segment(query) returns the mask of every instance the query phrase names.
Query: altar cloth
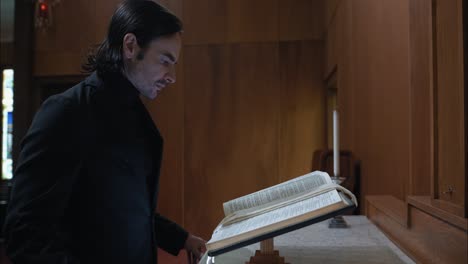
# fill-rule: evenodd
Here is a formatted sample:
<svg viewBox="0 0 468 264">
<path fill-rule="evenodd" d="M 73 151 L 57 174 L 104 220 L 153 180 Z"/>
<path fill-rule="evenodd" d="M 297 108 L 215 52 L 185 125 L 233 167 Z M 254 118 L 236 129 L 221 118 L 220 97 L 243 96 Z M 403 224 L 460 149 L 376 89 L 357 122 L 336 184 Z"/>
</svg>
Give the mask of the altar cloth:
<svg viewBox="0 0 468 264">
<path fill-rule="evenodd" d="M 274 248 L 279 251 L 280 256 L 284 257 L 286 262 L 292 264 L 328 263 L 367 264 L 394 264 L 403 263 L 408 264 L 414 262 L 407 256 L 395 245 L 373 224 L 368 220 L 366 216 L 343 216 L 350 227 L 342 229 L 338 228 L 330 229 L 328 226 L 329 220 L 314 224 L 274 238 Z M 259 242 L 251 245 L 214 257 L 215 264 L 243 264 L 251 258 L 259 248 Z M 200 262 L 203 264 L 209 263 L 206 253 Z"/>
</svg>

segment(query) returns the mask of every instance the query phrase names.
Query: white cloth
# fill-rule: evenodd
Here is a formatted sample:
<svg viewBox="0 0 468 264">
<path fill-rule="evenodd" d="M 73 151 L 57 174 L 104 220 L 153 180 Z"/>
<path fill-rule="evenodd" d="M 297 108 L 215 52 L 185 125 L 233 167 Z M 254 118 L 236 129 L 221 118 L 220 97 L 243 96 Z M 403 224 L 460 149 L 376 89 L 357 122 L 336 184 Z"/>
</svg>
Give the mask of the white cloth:
<svg viewBox="0 0 468 264">
<path fill-rule="evenodd" d="M 343 216 L 350 228 L 340 229 L 332 229 L 328 228 L 329 220 L 324 221 L 274 238 L 274 246 L 275 250 L 279 250 L 280 256 L 285 258 L 286 263 L 295 264 L 326 263 L 345 263 L 349 264 L 358 263 L 379 263 L 383 264 L 406 263 L 415 263 L 397 247 L 374 225 L 364 216 Z M 235 264 L 244 263 L 250 259 L 260 247 L 258 243 L 214 257 L 215 264 L 219 263 L 226 264 Z M 200 262 L 202 264 L 209 263 L 206 254 Z"/>
</svg>

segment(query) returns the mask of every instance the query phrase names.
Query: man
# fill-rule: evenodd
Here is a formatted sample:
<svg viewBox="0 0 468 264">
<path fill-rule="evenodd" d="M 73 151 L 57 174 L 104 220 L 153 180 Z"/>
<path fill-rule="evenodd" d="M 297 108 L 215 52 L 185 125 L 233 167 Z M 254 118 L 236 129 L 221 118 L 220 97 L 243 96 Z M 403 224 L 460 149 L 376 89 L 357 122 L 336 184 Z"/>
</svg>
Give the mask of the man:
<svg viewBox="0 0 468 264">
<path fill-rule="evenodd" d="M 138 95 L 153 99 L 167 86 L 175 82 L 175 65 L 179 57 L 182 26 L 180 20 L 163 7 L 151 1 L 134 0 L 124 2 L 113 15 L 106 39 L 97 50 L 96 54 L 89 57 L 86 69 L 93 72 L 87 79 L 61 94 L 53 96 L 43 103 L 22 143 L 22 147 L 14 177 L 10 203 L 5 226 L 7 253 L 14 263 L 116 263 L 148 264 L 157 262 L 156 246 L 176 255 L 183 247 L 199 258 L 206 249 L 204 240 L 190 234 L 173 222 L 155 213 L 163 141 Z"/>
</svg>

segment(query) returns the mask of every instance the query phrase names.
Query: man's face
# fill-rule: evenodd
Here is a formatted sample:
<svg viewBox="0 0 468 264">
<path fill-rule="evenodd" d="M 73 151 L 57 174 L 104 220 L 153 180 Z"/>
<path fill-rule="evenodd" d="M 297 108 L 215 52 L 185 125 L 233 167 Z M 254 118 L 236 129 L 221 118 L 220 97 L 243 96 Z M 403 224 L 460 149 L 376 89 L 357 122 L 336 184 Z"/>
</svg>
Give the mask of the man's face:
<svg viewBox="0 0 468 264">
<path fill-rule="evenodd" d="M 137 43 L 133 34 L 127 34 L 124 38 L 124 42 L 123 53 L 125 61 L 125 74 L 130 81 L 142 95 L 150 99 L 154 99 L 168 85 L 176 81 L 175 65 L 178 61 L 181 45 L 181 33 L 175 33 L 175 34 L 158 38 L 150 42 L 146 49 L 142 50 Z"/>
</svg>

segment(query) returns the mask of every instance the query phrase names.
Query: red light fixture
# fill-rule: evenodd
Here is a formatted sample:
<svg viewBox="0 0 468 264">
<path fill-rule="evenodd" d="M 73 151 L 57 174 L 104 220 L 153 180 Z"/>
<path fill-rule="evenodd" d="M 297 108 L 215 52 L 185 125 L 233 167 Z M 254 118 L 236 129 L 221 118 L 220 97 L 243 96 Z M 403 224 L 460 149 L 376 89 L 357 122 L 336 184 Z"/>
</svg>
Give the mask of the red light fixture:
<svg viewBox="0 0 468 264">
<path fill-rule="evenodd" d="M 46 3 L 40 3 L 40 10 L 42 11 L 46 11 L 48 8 Z"/>
<path fill-rule="evenodd" d="M 45 2 L 40 2 L 39 5 L 39 16 L 43 18 L 46 18 L 47 19 L 49 15 L 48 9 L 48 4 Z"/>
<path fill-rule="evenodd" d="M 42 31 L 46 31 L 47 29 L 48 28 L 52 26 L 53 22 L 53 17 L 52 12 L 55 6 L 59 4 L 62 0 L 33 0 L 35 3 L 35 27 L 42 30 Z"/>
</svg>

